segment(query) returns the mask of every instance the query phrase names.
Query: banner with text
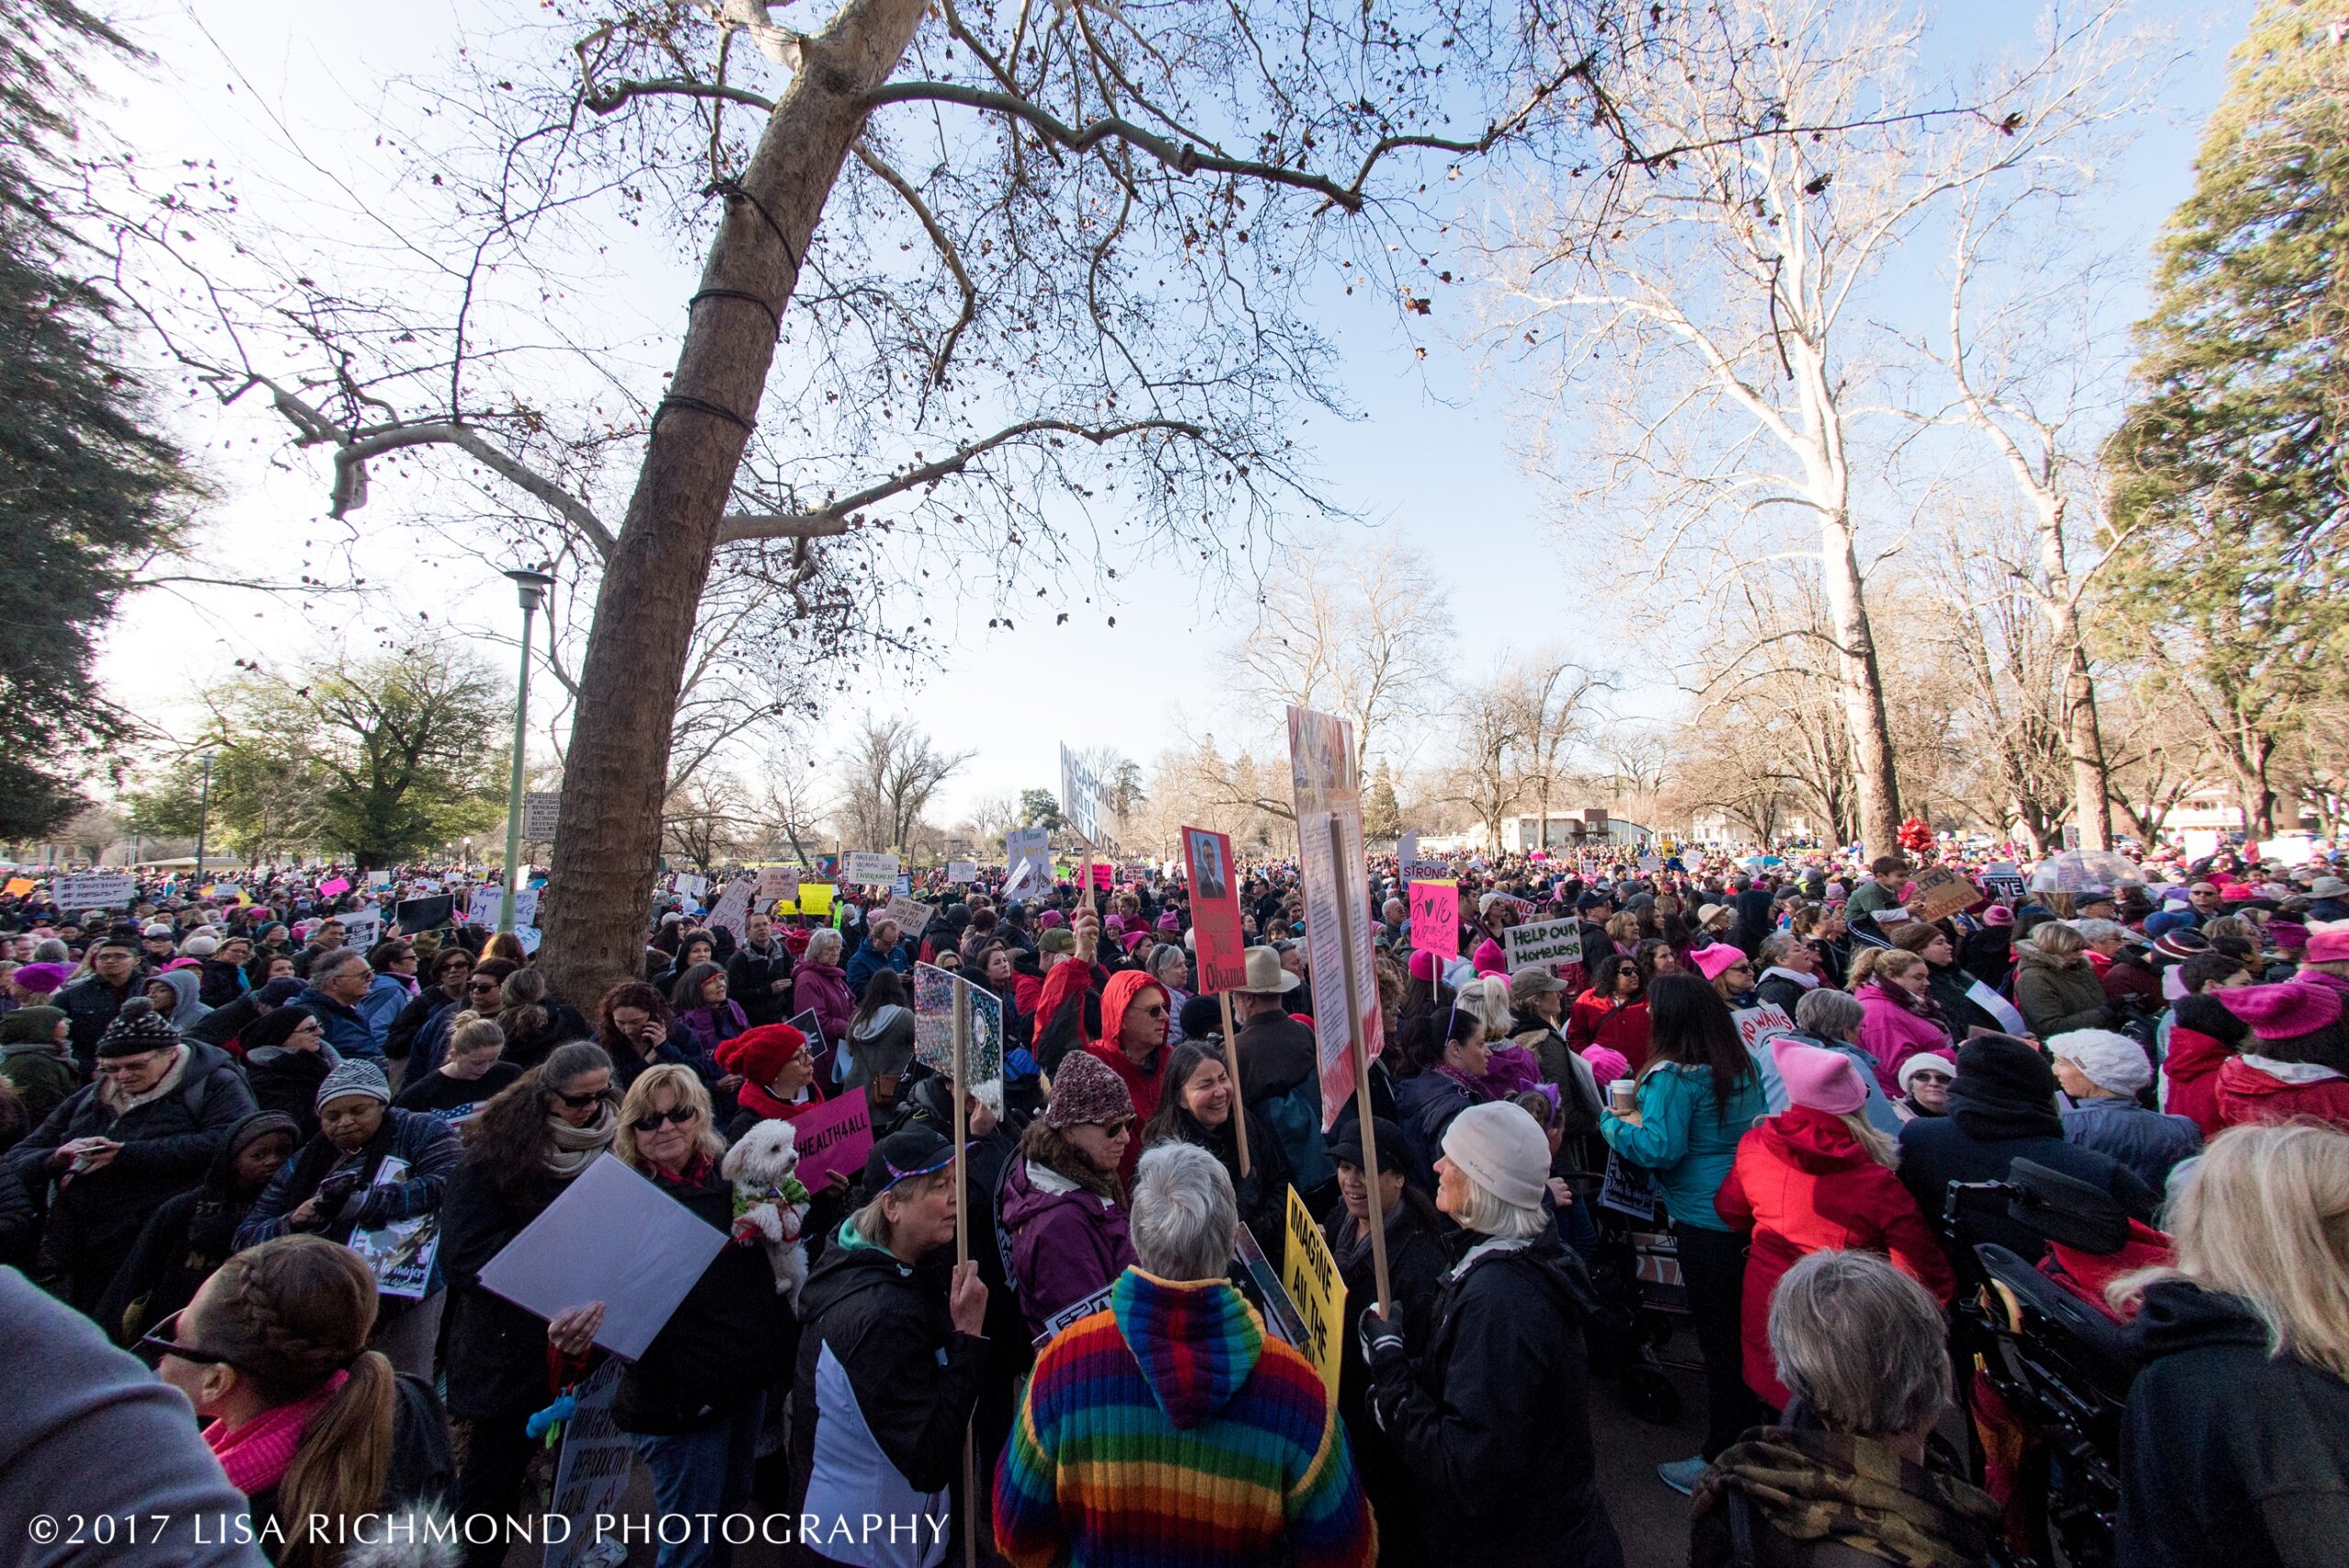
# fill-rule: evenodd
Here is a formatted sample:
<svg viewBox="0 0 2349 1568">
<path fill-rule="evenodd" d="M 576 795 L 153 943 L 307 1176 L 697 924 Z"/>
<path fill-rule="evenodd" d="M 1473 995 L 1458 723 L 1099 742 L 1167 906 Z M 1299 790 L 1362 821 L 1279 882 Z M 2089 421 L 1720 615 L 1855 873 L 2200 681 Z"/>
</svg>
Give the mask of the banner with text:
<svg viewBox="0 0 2349 1568">
<path fill-rule="evenodd" d="M 1408 884 L 1411 949 L 1429 951 L 1446 963 L 1459 958 L 1459 887 L 1455 881 L 1413 881 Z"/>
<path fill-rule="evenodd" d="M 1532 964 L 1552 968 L 1583 962 L 1582 923 L 1572 918 L 1550 921 L 1524 923 L 1508 929 L 1504 935 L 1504 947 L 1510 971 Z"/>
<path fill-rule="evenodd" d="M 1352 725 L 1342 718 L 1292 705 L 1287 710 L 1293 795 L 1300 846 L 1324 1129 L 1332 1128 L 1354 1092 L 1357 1073 L 1351 1051 L 1358 1041 L 1365 1062 L 1377 1057 L 1384 1046 L 1382 1014 L 1373 959 L 1358 770 Z M 1359 1012 L 1350 1018 L 1349 991 Z"/>
</svg>

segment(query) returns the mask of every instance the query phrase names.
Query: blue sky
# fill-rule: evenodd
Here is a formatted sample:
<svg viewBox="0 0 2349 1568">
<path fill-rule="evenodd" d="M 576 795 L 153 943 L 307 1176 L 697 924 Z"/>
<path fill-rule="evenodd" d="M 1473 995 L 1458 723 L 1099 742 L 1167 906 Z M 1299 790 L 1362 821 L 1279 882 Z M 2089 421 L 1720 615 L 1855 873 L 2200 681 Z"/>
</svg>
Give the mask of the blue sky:
<svg viewBox="0 0 2349 1568">
<path fill-rule="evenodd" d="M 1453 593 L 1464 667 L 1483 666 L 1501 646 L 1560 639 L 1637 669 L 1642 660 L 1607 636 L 1607 602 L 1548 524 L 1549 498 L 1513 445 L 1524 391 L 1504 379 L 1479 380 L 1468 353 L 1433 346 L 1424 363 L 1371 301 L 1330 299 L 1327 321 L 1342 354 L 1341 382 L 1363 417 L 1341 424 L 1319 417 L 1302 431 L 1339 501 L 1423 550 Z M 875 711 L 903 706 L 917 714 L 943 746 L 978 754 L 933 814 L 948 820 L 974 796 L 1053 783 L 1060 734 L 1041 727 L 1055 670 L 1089 671 L 1096 727 L 1072 743 L 1115 745 L 1147 761 L 1172 740 L 1174 707 L 1221 735 L 1252 728 L 1251 716 L 1226 715 L 1211 656 L 1248 626 L 1248 605 L 1204 603 L 1188 575 L 1169 566 L 1120 574 L 1124 602 L 1055 628 L 1034 617 L 1006 633 L 966 613 L 944 663 L 916 694 L 874 694 Z M 406 0 L 395 10 L 205 0 L 195 13 L 280 114 L 331 161 L 341 144 L 363 159 L 370 103 L 388 76 L 430 73 L 458 24 L 493 13 L 470 0 Z M 217 593 L 134 601 L 111 639 L 102 671 L 119 697 L 164 723 L 186 722 L 188 683 L 221 677 L 237 657 L 282 656 L 335 633 L 346 611 L 327 601 L 302 621 L 284 608 Z M 2099 222 L 2124 252 L 2141 259 L 2165 215 L 2190 189 L 2193 143 L 2221 84 L 2225 51 L 2240 36 L 2251 5 L 2150 0 L 2136 14 L 2195 50 L 2104 184 Z M 227 92 L 218 61 L 185 11 L 163 8 L 124 18 L 162 55 L 161 69 L 114 85 L 122 101 L 110 118 L 149 157 L 259 157 L 251 96 Z M 247 427 L 211 424 L 211 459 L 224 495 L 212 522 L 226 557 L 273 559 L 323 511 L 322 465 L 268 468 Z M 494 620 L 511 601 L 486 562 L 417 562 L 412 545 L 395 544 L 372 558 L 394 606 L 463 605 Z M 1965 60 L 2026 45 L 2040 8 L 2011 0 L 1935 6 L 1935 47 Z M 2143 266 L 2113 288 L 2106 308 L 2115 323 L 2134 317 L 2143 300 Z M 1914 287 L 1920 308 L 1939 306 L 1930 262 L 1920 262 L 1895 288 Z M 1661 713 L 1672 700 L 1661 684 L 1645 684 L 1626 698 L 1632 706 Z M 669 298 L 656 291 L 648 322 L 673 320 Z"/>
</svg>

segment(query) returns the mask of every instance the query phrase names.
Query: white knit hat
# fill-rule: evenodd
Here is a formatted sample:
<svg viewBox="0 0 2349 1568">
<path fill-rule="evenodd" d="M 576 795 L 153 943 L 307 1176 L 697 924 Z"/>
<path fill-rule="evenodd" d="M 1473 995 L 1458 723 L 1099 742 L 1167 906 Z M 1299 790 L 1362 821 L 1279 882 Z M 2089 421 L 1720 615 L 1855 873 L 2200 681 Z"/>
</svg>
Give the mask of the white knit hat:
<svg viewBox="0 0 2349 1568">
<path fill-rule="evenodd" d="M 2046 1041 L 2049 1051 L 2057 1058 L 2072 1062 L 2096 1085 L 2121 1095 L 2132 1095 L 2153 1082 L 2153 1070 L 2143 1049 L 2133 1039 L 2115 1031 L 2099 1029 L 2085 1029 L 2054 1035 Z"/>
<path fill-rule="evenodd" d="M 1507 1101 L 1471 1106 L 1453 1118 L 1442 1137 L 1442 1153 L 1477 1185 L 1511 1208 L 1532 1209 L 1540 1207 L 1552 1157 L 1546 1135 L 1529 1112 Z"/>
</svg>

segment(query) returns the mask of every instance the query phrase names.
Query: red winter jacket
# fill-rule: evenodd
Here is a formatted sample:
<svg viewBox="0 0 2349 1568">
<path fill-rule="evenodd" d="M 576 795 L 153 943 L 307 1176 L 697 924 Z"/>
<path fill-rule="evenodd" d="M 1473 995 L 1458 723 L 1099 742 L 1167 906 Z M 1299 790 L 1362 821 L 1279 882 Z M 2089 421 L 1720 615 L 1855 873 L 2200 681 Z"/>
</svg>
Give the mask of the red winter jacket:
<svg viewBox="0 0 2349 1568">
<path fill-rule="evenodd" d="M 1586 990 L 1575 999 L 1566 1021 L 1565 1037 L 1569 1047 L 1578 1052 L 1592 1044 L 1607 1047 L 1623 1055 L 1635 1076 L 1643 1067 L 1649 1055 L 1649 1005 L 1643 997 L 1626 1006 L 1615 1006 L 1612 998 L 1600 996 L 1595 990 Z"/>
<path fill-rule="evenodd" d="M 1799 1106 L 1761 1121 L 1740 1140 L 1732 1170 L 1715 1198 L 1716 1210 L 1732 1228 L 1753 1227 L 1752 1251 L 1744 1273 L 1742 1311 L 1744 1380 L 1773 1408 L 1783 1409 L 1790 1397 L 1778 1378 L 1767 1341 L 1766 1322 L 1777 1281 L 1802 1257 L 1818 1251 L 1865 1249 L 1884 1254 L 1947 1305 L 1955 1284 L 1948 1260 L 1909 1193 L 1894 1173 L 1876 1162 L 1838 1116 Z"/>
<path fill-rule="evenodd" d="M 2188 1117 L 2199 1126 L 2206 1142 L 2227 1125 L 2220 1111 L 2219 1075 L 2221 1066 L 2235 1056 L 2233 1048 L 2219 1039 L 2173 1024 L 2162 1069 L 2166 1084 L 2162 1108 L 2167 1113 Z"/>
<path fill-rule="evenodd" d="M 2225 1062 L 2219 1071 L 2217 1094 L 2220 1119 L 2225 1126 L 2278 1122 L 2296 1117 L 2311 1117 L 2349 1130 L 2349 1080 L 2336 1073 L 2293 1082 L 2294 1076 L 2328 1071 L 2291 1063 L 2271 1062 L 2248 1052 Z"/>
</svg>

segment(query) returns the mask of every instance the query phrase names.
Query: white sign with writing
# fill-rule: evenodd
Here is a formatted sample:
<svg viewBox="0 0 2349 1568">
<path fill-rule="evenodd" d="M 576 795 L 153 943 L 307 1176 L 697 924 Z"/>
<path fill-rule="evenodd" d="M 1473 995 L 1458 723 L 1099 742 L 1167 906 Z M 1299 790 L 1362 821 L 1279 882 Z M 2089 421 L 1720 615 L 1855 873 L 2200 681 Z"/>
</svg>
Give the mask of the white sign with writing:
<svg viewBox="0 0 2349 1568">
<path fill-rule="evenodd" d="M 51 897 L 61 909 L 71 912 L 130 905 L 137 894 L 137 879 L 133 873 L 94 873 L 57 877 L 51 884 Z"/>
<path fill-rule="evenodd" d="M 947 862 L 947 878 L 950 884 L 965 884 L 976 883 L 978 875 L 978 866 L 975 861 L 962 860 Z"/>
<path fill-rule="evenodd" d="M 1550 967 L 1583 961 L 1582 924 L 1575 918 L 1520 924 L 1508 929 L 1503 939 L 1508 963 L 1512 971 L 1532 965 Z"/>
<path fill-rule="evenodd" d="M 383 918 L 380 909 L 368 908 L 347 912 L 335 917 L 343 925 L 345 945 L 362 953 L 381 940 Z"/>
<path fill-rule="evenodd" d="M 471 893 L 466 917 L 468 923 L 477 926 L 494 927 L 499 922 L 503 890 L 495 884 L 474 887 Z M 540 890 L 536 888 L 523 888 L 515 895 L 515 921 L 518 926 L 535 926 Z"/>
<path fill-rule="evenodd" d="M 879 919 L 893 922 L 898 927 L 901 937 L 918 940 L 936 913 L 936 906 L 902 896 L 891 898 Z"/>
<path fill-rule="evenodd" d="M 1103 836 L 1098 817 L 1100 788 L 1098 781 L 1063 743 L 1061 748 L 1062 811 L 1073 828 L 1097 851 L 1109 847 Z"/>
<path fill-rule="evenodd" d="M 841 874 L 846 882 L 874 885 L 892 884 L 899 874 L 899 857 L 894 853 L 858 851 L 845 852 L 842 857 Z"/>
<path fill-rule="evenodd" d="M 554 792 L 532 792 L 525 795 L 522 830 L 522 839 L 535 842 L 550 842 L 555 838 L 560 795 Z"/>
<path fill-rule="evenodd" d="M 802 870 L 796 866 L 766 866 L 759 870 L 755 893 L 757 899 L 763 903 L 781 901 L 796 903 Z"/>
<path fill-rule="evenodd" d="M 1772 1037 L 1794 1031 L 1794 1022 L 1784 1009 L 1774 1004 L 1764 1003 L 1752 1007 L 1734 1010 L 1732 1016 L 1742 1042 L 1751 1053 Z"/>
<path fill-rule="evenodd" d="M 1053 880 L 1048 830 L 1041 828 L 1012 828 L 1006 837 L 1007 858 L 1009 873 L 1006 886 L 1007 895 L 1020 885 L 1040 891 L 1048 887 Z"/>
</svg>

